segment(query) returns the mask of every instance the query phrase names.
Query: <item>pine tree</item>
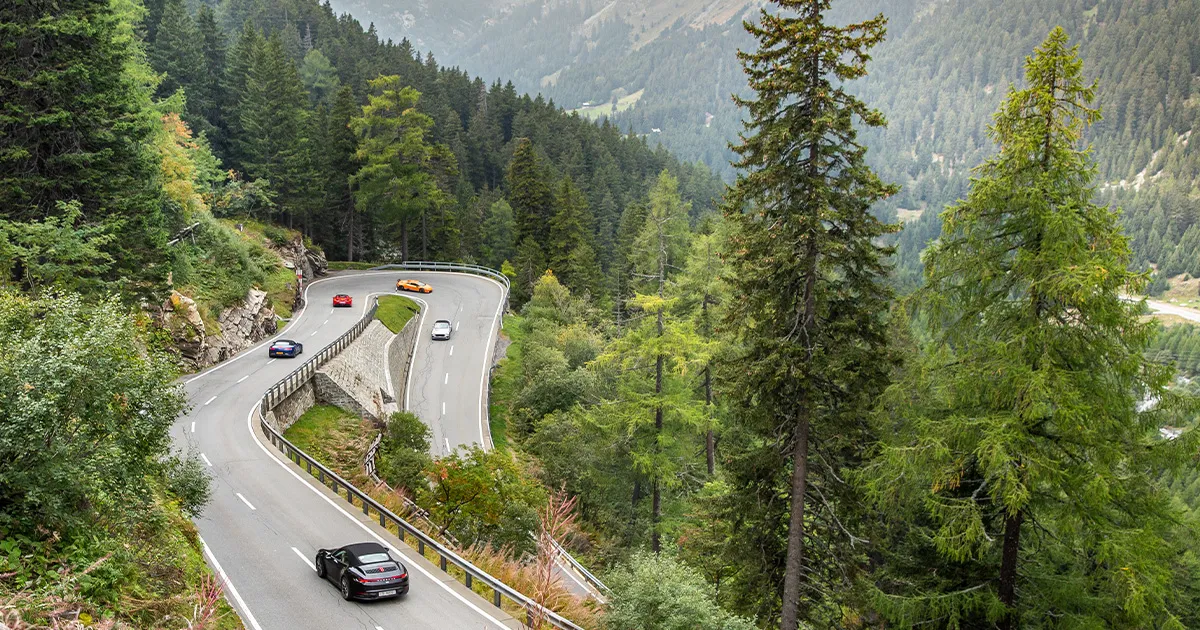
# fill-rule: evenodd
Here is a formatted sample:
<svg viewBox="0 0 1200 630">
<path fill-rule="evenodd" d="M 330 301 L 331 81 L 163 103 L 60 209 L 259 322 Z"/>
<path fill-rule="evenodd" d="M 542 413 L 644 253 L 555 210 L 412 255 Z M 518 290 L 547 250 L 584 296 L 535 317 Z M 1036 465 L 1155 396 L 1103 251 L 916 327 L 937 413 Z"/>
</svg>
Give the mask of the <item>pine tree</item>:
<svg viewBox="0 0 1200 630">
<path fill-rule="evenodd" d="M 334 98 L 333 104 L 327 116 L 324 137 L 323 150 L 318 153 L 322 160 L 320 170 L 324 178 L 325 206 L 332 214 L 330 225 L 340 225 L 346 260 L 353 261 L 363 257 L 363 252 L 356 249 L 355 243 L 359 240 L 362 228 L 351 185 L 351 178 L 357 170 L 356 154 L 358 147 L 358 137 L 350 127 L 351 120 L 360 111 L 350 86 L 342 86 Z M 333 242 L 323 238 L 321 242 Z"/>
<path fill-rule="evenodd" d="M 368 212 L 386 230 L 398 236 L 403 259 L 408 260 L 410 223 L 435 207 L 447 203 L 446 194 L 439 187 L 435 171 L 435 162 L 447 151 L 428 142 L 427 138 L 433 126 L 433 120 L 415 108 L 421 95 L 415 88 L 402 86 L 400 78 L 394 75 L 380 77 L 369 82 L 373 92 L 360 115 L 352 119 L 350 125 L 360 139 L 357 157 L 362 166 L 352 179 L 359 209 Z"/>
<path fill-rule="evenodd" d="M 241 105 L 251 80 L 251 70 L 255 61 L 260 55 L 265 42 L 260 31 L 247 21 L 240 33 L 233 47 L 228 54 L 223 84 L 221 108 L 226 114 L 228 137 L 225 159 L 234 170 L 246 171 L 246 161 L 243 125 L 241 121 Z"/>
<path fill-rule="evenodd" d="M 311 49 L 304 57 L 300 70 L 303 81 L 308 90 L 313 102 L 320 103 L 329 101 L 338 89 L 339 80 L 335 69 L 328 58 L 318 49 Z"/>
<path fill-rule="evenodd" d="M 516 215 L 519 240 L 523 242 L 525 238 L 533 238 L 544 252 L 548 248 L 549 240 L 546 228 L 553 214 L 554 196 L 549 183 L 550 176 L 531 141 L 522 137 L 517 142 L 507 173 L 508 199 Z"/>
<path fill-rule="evenodd" d="M 520 308 L 532 295 L 535 284 L 547 270 L 544 251 L 532 236 L 528 236 L 521 241 L 512 264 L 516 271 L 516 278 L 511 287 L 512 300 L 514 308 Z"/>
<path fill-rule="evenodd" d="M 80 211 L 71 229 L 92 234 L 102 229 L 103 252 L 116 261 L 103 276 L 112 288 L 125 289 L 128 295 L 143 294 L 161 283 L 166 236 L 159 177 L 160 162 L 152 147 L 162 124 L 151 106 L 152 89 L 144 78 L 142 50 L 135 39 L 131 16 L 118 15 L 108 0 L 67 0 L 56 4 L 0 2 L 0 20 L 5 34 L 0 39 L 0 216 L 11 222 L 42 222 L 52 217 L 64 218 L 69 207 Z"/>
<path fill-rule="evenodd" d="M 766 446 L 779 449 L 780 468 L 765 470 L 749 462 L 734 473 L 761 477 L 737 479 L 733 490 L 752 507 L 741 512 L 764 518 L 760 528 L 770 532 L 778 522 L 787 522 L 785 558 L 741 548 L 730 551 L 770 568 L 763 575 L 782 574 L 781 629 L 795 630 L 802 619 L 816 617 L 822 594 L 823 564 L 854 565 L 821 557 L 808 541 L 821 539 L 820 554 L 837 554 L 847 537 L 829 527 L 838 517 L 820 511 L 839 509 L 839 480 L 847 463 L 842 444 L 862 437 L 858 419 L 888 378 L 885 329 L 890 293 L 884 283 L 888 250 L 876 243 L 893 229 L 871 216 L 870 205 L 897 190 L 881 182 L 864 163 L 865 148 L 856 141 L 856 125 L 883 126 L 884 117 L 847 92 L 845 83 L 864 76 L 869 49 L 884 39 L 884 17 L 839 28 L 824 21 L 831 0 L 773 0 L 780 13 L 760 12 L 760 24 L 746 23 L 747 30 L 758 40 L 758 51 L 738 53 L 755 97 L 735 99 L 750 115 L 740 144 L 734 147 L 741 171 L 725 211 L 734 231 L 730 246 L 731 283 L 744 298 L 731 306 L 728 316 L 744 349 L 733 361 L 735 380 L 729 387 L 748 438 L 748 453 Z M 788 497 L 787 506 L 776 507 L 779 493 Z M 775 590 L 775 584 L 750 585 Z"/>
<path fill-rule="evenodd" d="M 912 507 L 917 551 L 927 559 L 914 578 L 881 581 L 880 608 L 901 627 L 953 617 L 965 625 L 995 623 L 1004 630 L 1062 618 L 1079 627 L 1181 627 L 1177 616 L 1188 611 L 1177 599 L 1196 579 L 1182 570 L 1180 515 L 1159 484 L 1163 471 L 1175 469 L 1197 448 L 1192 434 L 1176 440 L 1156 440 L 1158 428 L 1185 412 L 1169 388 L 1173 370 L 1148 363 L 1144 355 L 1156 325 L 1139 319 L 1141 305 L 1121 300 L 1123 291 L 1136 292 L 1148 279 L 1129 270 L 1131 254 L 1115 210 L 1092 202 L 1095 165 L 1079 144 L 1085 128 L 1100 118 L 1093 106 L 1096 85 L 1085 83 L 1076 50 L 1057 27 L 1025 62 L 1026 88 L 1011 88 L 989 131 L 1000 152 L 977 169 L 968 196 L 944 212 L 942 234 L 925 256 L 927 287 L 918 298 L 934 344 L 888 397 L 886 410 L 901 432 L 886 448 L 873 478 L 875 490 L 889 507 L 894 499 Z M 929 581 L 929 566 L 946 566 L 954 580 Z M 1157 401 L 1146 410 L 1140 400 Z"/>
<path fill-rule="evenodd" d="M 483 225 L 483 232 L 482 259 L 484 264 L 497 269 L 506 261 L 512 262 L 516 254 L 517 244 L 517 223 L 511 206 L 505 199 L 500 199 L 492 204 Z"/>
<path fill-rule="evenodd" d="M 555 270 L 561 282 L 577 295 L 582 293 L 582 288 L 575 284 L 568 269 L 568 262 L 578 247 L 589 240 L 592 232 L 592 218 L 587 206 L 587 200 L 568 175 L 561 180 L 555 199 L 555 212 L 549 223 L 548 251 L 551 268 Z"/>
<path fill-rule="evenodd" d="M 196 14 L 195 23 L 202 42 L 202 52 L 204 60 L 204 69 L 198 86 L 193 88 L 193 92 L 199 96 L 190 96 L 188 100 L 190 110 L 196 112 L 211 126 L 207 131 L 207 136 L 218 156 L 226 155 L 228 147 L 228 129 L 223 106 L 226 102 L 224 87 L 226 67 L 226 38 L 216 21 L 215 12 L 206 4 L 202 4 Z"/>
<path fill-rule="evenodd" d="M 311 198 L 306 187 L 312 182 L 307 142 L 308 128 L 307 97 L 295 66 L 283 51 L 282 42 L 277 34 L 273 34 L 253 55 L 243 94 L 237 108 L 241 134 L 235 138 L 249 178 L 266 180 L 277 193 L 290 225 Z"/>
<path fill-rule="evenodd" d="M 203 79 L 206 71 L 202 37 L 185 5 L 184 0 L 166 0 L 153 44 L 149 49 L 149 60 L 154 70 L 164 75 L 157 91 L 160 96 L 168 96 L 182 88 L 187 92 L 189 104 L 187 121 L 198 131 L 205 127 L 206 123 L 196 124 L 208 95 L 204 93 Z"/>
</svg>

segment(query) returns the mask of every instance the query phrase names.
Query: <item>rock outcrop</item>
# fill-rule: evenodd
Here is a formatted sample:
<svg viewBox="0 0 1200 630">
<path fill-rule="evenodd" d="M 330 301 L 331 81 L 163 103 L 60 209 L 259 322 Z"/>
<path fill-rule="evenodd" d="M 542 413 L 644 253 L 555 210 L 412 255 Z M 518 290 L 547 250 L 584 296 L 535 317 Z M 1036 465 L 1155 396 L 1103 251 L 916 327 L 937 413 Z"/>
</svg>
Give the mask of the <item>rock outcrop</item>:
<svg viewBox="0 0 1200 630">
<path fill-rule="evenodd" d="M 185 370 L 200 370 L 221 362 L 276 333 L 278 329 L 278 318 L 266 292 L 252 288 L 241 302 L 218 313 L 215 321 L 205 321 L 193 299 L 174 290 L 158 311 L 158 319 L 162 327 L 171 335 Z M 307 283 L 327 272 L 328 265 L 323 253 L 306 247 L 302 238 L 298 235 L 290 240 L 280 243 L 264 239 L 263 245 L 278 255 L 283 265 L 291 269 L 301 269 Z M 301 295 L 298 291 L 293 300 L 293 308 L 300 306 Z"/>
<path fill-rule="evenodd" d="M 205 323 L 193 299 L 174 291 L 162 306 L 160 318 L 163 328 L 171 334 L 185 368 L 199 370 L 223 361 L 271 335 L 277 331 L 277 318 L 274 311 L 267 302 L 267 293 L 252 288 L 243 302 L 222 311 L 214 325 Z"/>
</svg>

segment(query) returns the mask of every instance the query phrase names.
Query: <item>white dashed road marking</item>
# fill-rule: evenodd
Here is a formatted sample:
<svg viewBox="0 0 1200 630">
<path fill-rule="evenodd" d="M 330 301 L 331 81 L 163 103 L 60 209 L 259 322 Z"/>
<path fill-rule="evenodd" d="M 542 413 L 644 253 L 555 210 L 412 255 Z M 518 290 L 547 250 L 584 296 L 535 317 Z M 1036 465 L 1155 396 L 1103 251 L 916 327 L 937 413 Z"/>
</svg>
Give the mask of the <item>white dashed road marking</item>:
<svg viewBox="0 0 1200 630">
<path fill-rule="evenodd" d="M 195 427 L 196 423 L 194 421 L 192 422 L 191 423 L 191 432 L 194 433 L 195 431 Z"/>
<path fill-rule="evenodd" d="M 454 347 L 453 345 L 450 347 L 449 356 L 453 356 L 454 351 Z"/>
<path fill-rule="evenodd" d="M 240 383 L 248 379 L 249 375 L 245 375 L 247 376 L 244 376 L 236 382 L 239 383 Z"/>
<path fill-rule="evenodd" d="M 279 360 L 277 359 L 271 359 L 267 364 L 268 366 L 274 363 L 275 362 Z"/>
<path fill-rule="evenodd" d="M 213 466 L 209 459 L 207 458 L 205 454 L 201 453 L 200 456 L 207 466 L 211 467 Z"/>
<path fill-rule="evenodd" d="M 446 409 L 446 405 L 444 401 L 442 404 L 442 415 L 445 415 Z"/>
<path fill-rule="evenodd" d="M 451 448 L 448 441 L 448 438 L 444 438 L 445 448 L 446 448 L 446 452 L 448 455 L 451 451 Z"/>
<path fill-rule="evenodd" d="M 329 320 L 328 319 L 324 321 L 322 325 L 328 324 Z"/>
<path fill-rule="evenodd" d="M 317 330 L 310 334 L 310 337 L 312 337 L 318 334 L 319 330 Z"/>
<path fill-rule="evenodd" d="M 241 493 L 236 493 L 236 496 L 246 505 L 252 510 L 257 510 Z"/>
<path fill-rule="evenodd" d="M 459 329 L 461 322 L 456 322 L 455 327 L 455 331 L 457 331 Z"/>
<path fill-rule="evenodd" d="M 299 550 L 295 547 L 290 547 L 306 564 L 310 568 L 315 572 L 316 568 L 312 561 Z"/>
<path fill-rule="evenodd" d="M 444 380 L 444 384 L 448 384 L 449 373 L 446 373 Z"/>
<path fill-rule="evenodd" d="M 213 396 L 213 397 L 207 400 L 204 404 L 204 406 L 206 406 L 210 404 L 212 402 L 216 400 L 217 396 Z"/>
</svg>

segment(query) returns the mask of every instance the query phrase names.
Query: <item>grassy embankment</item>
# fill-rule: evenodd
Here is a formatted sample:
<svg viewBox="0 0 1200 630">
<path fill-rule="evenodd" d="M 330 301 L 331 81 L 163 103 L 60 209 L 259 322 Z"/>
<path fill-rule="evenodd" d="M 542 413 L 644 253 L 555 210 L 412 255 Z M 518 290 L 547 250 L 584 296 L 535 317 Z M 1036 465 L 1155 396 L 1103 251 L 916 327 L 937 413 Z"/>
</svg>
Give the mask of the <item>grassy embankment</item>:
<svg viewBox="0 0 1200 630">
<path fill-rule="evenodd" d="M 523 318 L 518 315 L 507 315 L 504 319 L 501 335 L 511 341 L 506 350 L 506 356 L 499 363 L 492 380 L 492 395 L 489 404 L 489 421 L 494 447 L 501 450 L 508 450 L 508 422 L 511 409 L 504 401 L 510 401 L 514 399 L 519 389 L 521 380 L 522 340 L 525 334 L 522 324 Z"/>
<path fill-rule="evenodd" d="M 65 548 L 53 537 L 37 545 L 31 554 L 29 540 L 0 540 L 0 627 L 21 628 L 62 627 L 69 620 L 97 630 L 204 628 L 208 630 L 240 630 L 245 626 L 223 596 L 221 585 L 206 563 L 196 527 L 160 489 L 153 502 L 123 522 L 95 532 L 86 542 L 77 540 Z M 12 556 L 23 549 L 28 555 Z"/>
<path fill-rule="evenodd" d="M 407 297 L 396 295 L 385 295 L 379 297 L 375 318 L 383 323 L 393 333 L 399 333 L 404 327 L 407 322 L 419 312 L 419 304 Z"/>
</svg>

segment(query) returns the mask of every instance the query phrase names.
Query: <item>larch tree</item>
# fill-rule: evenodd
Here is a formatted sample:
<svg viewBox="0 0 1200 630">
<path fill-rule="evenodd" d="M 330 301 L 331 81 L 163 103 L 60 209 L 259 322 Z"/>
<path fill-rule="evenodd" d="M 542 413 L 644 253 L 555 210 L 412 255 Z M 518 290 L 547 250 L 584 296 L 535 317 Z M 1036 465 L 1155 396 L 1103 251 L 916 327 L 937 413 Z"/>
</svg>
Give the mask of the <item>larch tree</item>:
<svg viewBox="0 0 1200 630">
<path fill-rule="evenodd" d="M 744 523 L 771 532 L 784 522 L 785 554 L 781 564 L 777 548 L 753 550 L 774 590 L 781 581 L 780 628 L 794 630 L 816 610 L 815 602 L 830 593 L 820 591 L 818 562 L 810 548 L 819 539 L 819 553 L 830 554 L 854 535 L 838 525 L 840 485 L 848 455 L 863 439 L 865 413 L 885 384 L 889 368 L 886 320 L 891 294 L 885 283 L 888 251 L 879 238 L 895 230 L 870 214 L 871 205 L 898 190 L 882 182 L 865 163 L 866 148 L 858 142 L 856 126 L 881 127 L 885 118 L 847 91 L 847 82 L 865 76 L 869 50 L 883 40 L 886 22 L 883 16 L 841 28 L 825 22 L 831 0 L 773 0 L 777 12 L 760 11 L 759 22 L 744 25 L 759 44 L 755 52 L 738 52 L 754 96 L 734 98 L 749 114 L 736 151 L 739 176 L 728 197 L 726 213 L 732 229 L 729 279 L 742 298 L 730 306 L 728 318 L 743 349 L 732 360 L 734 378 L 728 389 L 747 440 L 743 446 L 756 460 L 773 459 L 779 463 L 765 468 L 751 461 L 733 473 L 760 477 L 739 479 L 733 489 L 749 507 L 738 518 L 758 517 L 762 523 Z"/>
<path fill-rule="evenodd" d="M 944 211 L 942 235 L 925 255 L 927 285 L 916 299 L 932 340 L 921 362 L 885 397 L 884 419 L 898 434 L 884 446 L 871 486 L 885 506 L 911 506 L 908 519 L 926 557 L 946 568 L 932 581 L 928 561 L 917 577 L 878 581 L 878 607 L 900 628 L 948 619 L 963 627 L 1017 628 L 1067 618 L 1070 626 L 1182 628 L 1177 615 L 1190 612 L 1180 599 L 1196 580 L 1196 568 L 1185 569 L 1186 548 L 1180 544 L 1183 516 L 1164 491 L 1163 476 L 1197 451 L 1194 431 L 1169 441 L 1158 438 L 1159 427 L 1177 422 L 1187 403 L 1168 389 L 1174 369 L 1152 363 L 1144 356 L 1157 324 L 1140 319 L 1141 305 L 1121 298 L 1144 287 L 1147 276 L 1130 271 L 1131 249 L 1118 223 L 1118 211 L 1093 202 L 1095 166 L 1080 138 L 1100 114 L 1093 106 L 1096 88 L 1081 76 L 1082 63 L 1063 29 L 1055 28 L 1025 63 L 1026 87 L 1011 87 L 989 130 L 1000 152 L 976 169 L 968 196 Z"/>
<path fill-rule="evenodd" d="M 682 266 L 689 238 L 688 214 L 690 205 L 680 199 L 677 179 L 663 171 L 652 189 L 644 224 L 636 238 L 634 267 L 639 289 L 630 301 L 630 309 L 639 313 L 638 323 L 629 327 L 598 359 L 599 364 L 617 373 L 617 399 L 606 414 L 610 423 L 616 423 L 632 445 L 633 462 L 637 472 L 649 479 L 651 490 L 651 547 L 655 553 L 661 551 L 663 486 L 676 486 L 676 474 L 684 468 L 684 446 L 703 422 L 703 403 L 694 395 L 693 377 L 707 362 L 711 349 L 696 334 L 690 318 L 677 316 L 671 309 L 679 299 L 670 290 L 671 278 Z"/>
<path fill-rule="evenodd" d="M 358 206 L 366 214 L 376 218 L 386 229 L 398 235 L 403 259 L 408 260 L 410 221 L 419 218 L 432 207 L 446 203 L 446 194 L 439 186 L 433 170 L 437 161 L 447 150 L 428 141 L 427 137 L 434 126 L 433 119 L 415 109 L 421 94 L 416 89 L 404 86 L 399 76 L 380 76 L 369 82 L 372 92 L 360 115 L 353 118 L 349 124 L 359 138 L 357 158 L 362 165 L 352 179 Z"/>
</svg>

